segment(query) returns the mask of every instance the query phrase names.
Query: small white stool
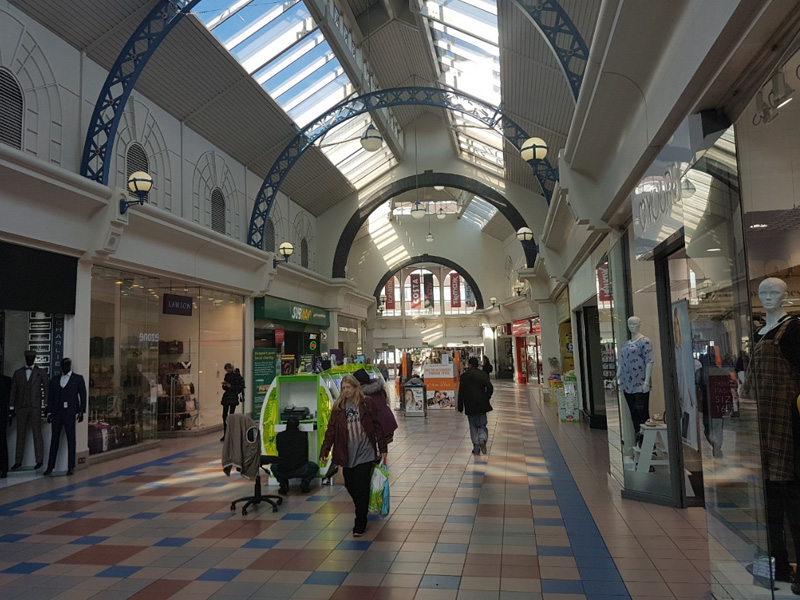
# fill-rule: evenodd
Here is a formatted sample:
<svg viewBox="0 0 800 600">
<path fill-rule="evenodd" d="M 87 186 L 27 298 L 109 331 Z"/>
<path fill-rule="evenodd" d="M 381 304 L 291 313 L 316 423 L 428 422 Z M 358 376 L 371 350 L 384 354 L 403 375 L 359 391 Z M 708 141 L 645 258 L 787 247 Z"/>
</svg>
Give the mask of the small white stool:
<svg viewBox="0 0 800 600">
<path fill-rule="evenodd" d="M 641 424 L 640 431 L 643 435 L 641 446 L 638 452 L 638 457 L 635 461 L 633 470 L 645 472 L 649 472 L 650 466 L 669 465 L 668 456 L 663 458 L 653 459 L 653 454 L 655 450 L 657 439 L 660 439 L 662 448 L 668 448 L 668 443 L 666 438 L 667 424 L 660 424 L 652 426 L 648 426 Z"/>
</svg>

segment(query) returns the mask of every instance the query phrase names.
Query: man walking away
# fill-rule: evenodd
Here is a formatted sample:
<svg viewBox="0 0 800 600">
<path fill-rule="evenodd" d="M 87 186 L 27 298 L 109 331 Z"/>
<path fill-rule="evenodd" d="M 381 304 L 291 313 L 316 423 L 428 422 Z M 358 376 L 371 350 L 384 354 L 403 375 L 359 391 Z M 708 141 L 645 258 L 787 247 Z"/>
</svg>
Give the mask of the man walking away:
<svg viewBox="0 0 800 600">
<path fill-rule="evenodd" d="M 466 413 L 470 428 L 470 434 L 473 445 L 473 455 L 487 454 L 488 429 L 487 424 L 487 413 L 492 410 L 490 399 L 493 392 L 493 387 L 487 373 L 478 368 L 478 361 L 477 357 L 471 357 L 468 362 L 469 368 L 460 377 L 458 396 L 458 411 Z"/>
</svg>

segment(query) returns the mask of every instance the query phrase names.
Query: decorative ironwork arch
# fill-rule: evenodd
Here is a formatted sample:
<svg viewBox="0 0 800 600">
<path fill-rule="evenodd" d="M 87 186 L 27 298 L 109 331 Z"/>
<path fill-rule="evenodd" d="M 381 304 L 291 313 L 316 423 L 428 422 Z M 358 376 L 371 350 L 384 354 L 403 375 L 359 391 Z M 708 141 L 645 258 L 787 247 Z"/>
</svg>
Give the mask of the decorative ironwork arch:
<svg viewBox="0 0 800 600">
<path fill-rule="evenodd" d="M 265 227 L 273 203 L 282 184 L 289 172 L 305 151 L 329 130 L 354 117 L 370 111 L 396 106 L 411 105 L 434 106 L 464 113 L 500 133 L 519 150 L 525 140 L 530 137 L 519 125 L 502 113 L 500 108 L 491 106 L 478 99 L 456 91 L 427 87 L 404 87 L 374 91 L 343 102 L 317 118 L 297 134 L 277 158 L 264 180 L 254 203 L 248 235 L 248 244 L 263 249 Z M 548 205 L 558 176 L 557 170 L 545 159 L 533 167 L 533 173 L 539 182 Z"/>
<path fill-rule="evenodd" d="M 449 268 L 462 275 L 472 290 L 474 294 L 476 302 L 476 309 L 480 310 L 484 308 L 483 298 L 477 283 L 470 273 L 458 264 L 453 261 L 443 257 L 427 254 L 423 254 L 408 259 L 399 265 L 386 272 L 375 289 L 374 296 L 380 306 L 380 295 L 386 284 L 394 275 L 406 268 L 417 264 L 428 263 L 438 264 Z"/>
<path fill-rule="evenodd" d="M 127 101 L 140 75 L 155 51 L 182 16 L 188 13 L 200 0 L 161 0 L 147 15 L 131 36 L 121 51 L 112 67 L 100 92 L 91 118 L 83 151 L 81 166 L 81 175 L 103 184 L 108 185 L 110 165 L 112 150 L 120 120 L 124 112 Z"/>
<path fill-rule="evenodd" d="M 365 203 L 356 210 L 343 230 L 337 245 L 333 261 L 332 278 L 346 278 L 345 269 L 350 251 L 360 229 L 372 213 L 380 206 L 392 198 L 418 187 L 431 187 L 435 185 L 442 185 L 471 192 L 493 205 L 509 222 L 515 231 L 522 227 L 527 227 L 526 221 L 513 205 L 495 189 L 471 178 L 460 175 L 426 171 L 418 175 L 414 175 L 392 182 L 372 195 Z M 534 266 L 538 251 L 538 247 L 534 241 L 521 242 L 528 268 Z"/>
<path fill-rule="evenodd" d="M 560 66 L 566 78 L 576 102 L 579 94 L 589 56 L 589 49 L 579 31 L 562 6 L 555 0 L 511 0 L 532 21 L 534 25 L 546 39 Z"/>
</svg>

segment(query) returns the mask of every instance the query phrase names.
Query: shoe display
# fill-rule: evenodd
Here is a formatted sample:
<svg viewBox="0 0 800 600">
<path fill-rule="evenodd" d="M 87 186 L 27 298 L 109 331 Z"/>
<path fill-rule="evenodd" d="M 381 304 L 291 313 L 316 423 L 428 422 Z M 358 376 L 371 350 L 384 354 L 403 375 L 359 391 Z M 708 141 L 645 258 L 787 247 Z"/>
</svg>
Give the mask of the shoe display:
<svg viewBox="0 0 800 600">
<path fill-rule="evenodd" d="M 49 467 L 43 472 L 44 477 L 45 476 L 49 476 L 53 471 L 53 468 Z"/>
<path fill-rule="evenodd" d="M 485 455 L 486 453 L 487 455 L 487 450 L 486 441 L 481 441 L 479 445 L 480 447 L 480 452 Z"/>
<path fill-rule="evenodd" d="M 302 493 L 309 493 L 310 489 L 310 483 L 306 481 L 302 481 L 301 484 L 300 488 Z"/>
</svg>

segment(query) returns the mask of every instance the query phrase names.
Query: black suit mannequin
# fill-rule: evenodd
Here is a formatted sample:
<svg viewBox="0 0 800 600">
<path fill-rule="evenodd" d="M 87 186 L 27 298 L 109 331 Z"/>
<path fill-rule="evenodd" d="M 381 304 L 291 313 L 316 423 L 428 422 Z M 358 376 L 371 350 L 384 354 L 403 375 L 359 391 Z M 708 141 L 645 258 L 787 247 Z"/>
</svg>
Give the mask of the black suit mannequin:
<svg viewBox="0 0 800 600">
<path fill-rule="evenodd" d="M 76 444 L 76 422 L 82 422 L 86 408 L 87 396 L 85 382 L 83 376 L 71 372 L 72 363 L 70 358 L 62 358 L 61 363 L 61 373 L 53 376 L 50 382 L 50 392 L 48 398 L 48 422 L 52 422 L 52 433 L 49 456 L 48 465 L 43 475 L 48 475 L 52 473 L 56 463 L 62 428 L 66 434 L 68 446 L 68 466 L 67 475 L 73 475 L 75 466 Z"/>
<path fill-rule="evenodd" d="M 9 403 L 12 381 L 11 377 L 4 375 L 0 375 L 0 478 L 6 478 L 8 470 L 8 458 L 7 435 L 6 428 L 10 426 L 9 413 Z"/>
<path fill-rule="evenodd" d="M 46 372 L 35 364 L 36 353 L 32 351 L 24 351 L 26 366 L 16 370 L 13 375 L 10 398 L 10 416 L 17 418 L 17 436 L 15 460 L 10 470 L 15 470 L 22 467 L 28 424 L 32 431 L 36 464 L 34 468 L 39 469 L 43 462 L 43 443 L 41 419 L 43 406 L 47 400 L 48 385 Z"/>
</svg>

